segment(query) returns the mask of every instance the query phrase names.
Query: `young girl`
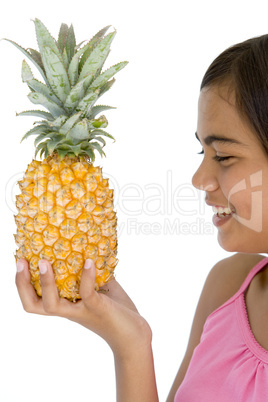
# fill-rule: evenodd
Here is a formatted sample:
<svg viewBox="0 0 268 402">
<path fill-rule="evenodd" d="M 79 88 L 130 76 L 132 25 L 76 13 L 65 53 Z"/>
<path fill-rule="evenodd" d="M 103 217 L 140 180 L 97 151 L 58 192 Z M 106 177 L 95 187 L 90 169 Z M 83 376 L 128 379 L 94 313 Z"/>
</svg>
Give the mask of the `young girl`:
<svg viewBox="0 0 268 402">
<path fill-rule="evenodd" d="M 209 273 L 198 304 L 186 352 L 166 402 L 268 402 L 268 268 L 268 258 L 258 254 L 268 252 L 268 34 L 236 45 L 223 52 L 210 66 L 203 79 L 201 86 L 196 137 L 202 146 L 203 160 L 193 179 L 193 185 L 206 193 L 206 202 L 214 211 L 213 221 L 218 230 L 218 241 L 225 250 L 238 253 L 217 263 Z M 80 293 L 82 300 L 74 304 L 59 297 L 50 264 L 42 259 L 40 267 L 43 297 L 38 298 L 31 284 L 27 261 L 19 260 L 17 266 L 16 282 L 24 309 L 32 313 L 65 317 L 82 325 L 100 335 L 109 345 L 113 351 L 115 364 L 118 402 L 158 402 L 151 343 L 152 335 L 150 327 L 144 318 L 140 316 L 135 306 L 115 279 L 104 287 L 108 292 L 97 293 L 94 289 L 95 269 L 93 261 L 87 260 L 82 275 Z"/>
</svg>

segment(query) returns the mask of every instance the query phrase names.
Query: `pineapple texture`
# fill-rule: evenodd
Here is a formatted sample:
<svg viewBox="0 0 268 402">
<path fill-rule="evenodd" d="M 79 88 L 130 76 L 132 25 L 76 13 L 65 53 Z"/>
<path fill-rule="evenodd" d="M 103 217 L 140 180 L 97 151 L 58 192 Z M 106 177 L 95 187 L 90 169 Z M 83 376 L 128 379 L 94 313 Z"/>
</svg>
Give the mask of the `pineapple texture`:
<svg viewBox="0 0 268 402">
<path fill-rule="evenodd" d="M 46 259 L 52 264 L 59 295 L 72 301 L 80 300 L 79 289 L 81 275 L 84 263 L 87 258 L 92 259 L 95 263 L 97 271 L 95 285 L 96 290 L 112 279 L 117 260 L 116 256 L 117 252 L 116 213 L 114 212 L 113 197 L 113 190 L 109 188 L 108 179 L 103 178 L 101 168 L 95 167 L 85 157 L 67 157 L 60 159 L 56 154 L 41 161 L 33 160 L 28 166 L 23 178 L 19 183 L 21 193 L 16 198 L 18 213 L 15 217 L 17 228 L 15 239 L 18 248 L 16 252 L 16 259 L 24 258 L 28 261 L 32 283 L 38 295 L 42 295 L 38 263 L 40 259 Z"/>
</svg>

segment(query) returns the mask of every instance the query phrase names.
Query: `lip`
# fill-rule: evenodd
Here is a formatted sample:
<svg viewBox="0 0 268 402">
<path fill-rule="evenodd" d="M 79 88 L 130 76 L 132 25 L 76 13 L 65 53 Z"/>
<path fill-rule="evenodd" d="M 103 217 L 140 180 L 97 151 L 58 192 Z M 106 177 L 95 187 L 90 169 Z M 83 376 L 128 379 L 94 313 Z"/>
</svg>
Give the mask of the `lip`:
<svg viewBox="0 0 268 402">
<path fill-rule="evenodd" d="M 233 214 L 231 214 L 224 216 L 218 216 L 218 214 L 214 214 L 212 218 L 212 220 L 213 224 L 217 227 L 219 227 L 223 225 L 228 221 L 231 219 Z"/>
<path fill-rule="evenodd" d="M 205 201 L 208 206 L 220 208 L 229 208 L 228 204 L 226 207 L 226 205 L 222 205 L 210 202 L 206 200 Z"/>
<path fill-rule="evenodd" d="M 231 219 L 232 219 L 233 215 L 236 211 L 235 208 L 230 206 L 231 205 L 226 206 L 213 203 L 207 200 L 205 200 L 206 204 L 209 206 L 219 208 L 227 208 L 231 209 L 232 213 L 224 216 L 220 216 L 217 214 L 213 214 L 212 220 L 213 224 L 217 227 L 219 227 L 223 225 Z"/>
<path fill-rule="evenodd" d="M 207 201 L 206 199 L 205 201 L 208 206 L 219 208 L 227 208 L 231 209 L 232 213 L 235 213 L 235 208 L 229 205 L 225 206 L 227 205 L 221 205 Z"/>
</svg>

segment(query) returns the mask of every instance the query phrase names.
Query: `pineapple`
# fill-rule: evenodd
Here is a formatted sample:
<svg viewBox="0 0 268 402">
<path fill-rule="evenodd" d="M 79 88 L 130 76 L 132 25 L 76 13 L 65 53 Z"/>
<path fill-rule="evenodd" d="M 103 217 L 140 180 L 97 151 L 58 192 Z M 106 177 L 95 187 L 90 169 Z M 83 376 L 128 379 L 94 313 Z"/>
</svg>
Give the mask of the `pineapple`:
<svg viewBox="0 0 268 402">
<path fill-rule="evenodd" d="M 34 116 L 40 118 L 22 139 L 35 135 L 36 156 L 40 154 L 40 160 L 35 159 L 29 164 L 22 180 L 18 182 L 21 192 L 16 198 L 17 214 L 15 218 L 17 229 L 15 240 L 18 247 L 15 254 L 16 259 L 24 258 L 28 261 L 32 283 L 38 295 L 42 295 L 38 265 L 39 259 L 46 259 L 52 264 L 59 295 L 74 302 L 80 298 L 79 289 L 81 274 L 85 259 L 90 258 L 95 262 L 97 271 L 95 285 L 96 291 L 111 279 L 117 262 L 117 252 L 116 215 L 113 204 L 113 190 L 109 188 L 108 179 L 103 177 L 101 168 L 93 166 L 95 150 L 104 156 L 105 137 L 114 138 L 104 130 L 108 123 L 105 116 L 97 117 L 101 112 L 114 108 L 95 104 L 98 98 L 108 90 L 114 82 L 113 76 L 128 63 L 123 61 L 102 72 L 103 65 L 108 55 L 115 32 L 107 34 L 109 27 L 104 28 L 85 44 L 76 45 L 73 27 L 62 23 L 57 42 L 39 19 L 34 20 L 39 51 L 32 49 L 24 49 L 13 41 L 7 40 L 21 50 L 40 72 L 44 82 L 35 79 L 29 66 L 24 59 L 22 63 L 22 79 L 30 89 L 28 97 L 32 103 L 43 106 L 46 110 L 31 110 L 19 113 L 20 116 Z"/>
</svg>

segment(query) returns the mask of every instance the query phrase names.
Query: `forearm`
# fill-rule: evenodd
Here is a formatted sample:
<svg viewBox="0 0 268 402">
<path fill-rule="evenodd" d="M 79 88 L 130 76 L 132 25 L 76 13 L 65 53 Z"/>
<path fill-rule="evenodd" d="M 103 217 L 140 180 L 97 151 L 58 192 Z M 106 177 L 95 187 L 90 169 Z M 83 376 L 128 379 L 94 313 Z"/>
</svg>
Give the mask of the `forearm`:
<svg viewBox="0 0 268 402">
<path fill-rule="evenodd" d="M 153 356 L 151 345 L 134 350 L 132 355 L 130 355 L 126 358 L 114 355 L 115 363 L 117 396 L 117 402 L 159 402 L 156 384 L 155 375 Z"/>
</svg>

